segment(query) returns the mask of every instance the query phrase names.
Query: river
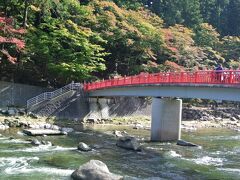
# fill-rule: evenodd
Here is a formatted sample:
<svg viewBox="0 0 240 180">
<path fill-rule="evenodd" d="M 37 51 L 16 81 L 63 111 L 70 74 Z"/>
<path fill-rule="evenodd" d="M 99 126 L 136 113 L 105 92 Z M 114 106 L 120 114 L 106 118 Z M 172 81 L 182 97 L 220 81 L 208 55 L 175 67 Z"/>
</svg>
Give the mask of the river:
<svg viewBox="0 0 240 180">
<path fill-rule="evenodd" d="M 175 179 L 179 180 L 186 179 L 240 179 L 240 133 L 226 129 L 204 129 L 189 133 L 183 131 L 182 139 L 196 143 L 202 147 L 187 147 L 177 146 L 175 142 L 169 143 L 153 143 L 149 141 L 150 132 L 146 130 L 135 130 L 129 127 L 123 126 L 96 126 L 90 127 L 80 128 L 66 136 L 56 136 L 38 137 L 38 139 L 42 139 L 53 142 L 54 146 L 42 145 L 37 147 L 30 144 L 27 140 L 32 137 L 23 135 L 20 129 L 12 129 L 5 131 L 0 131 L 2 135 L 0 138 L 0 179 L 15 180 L 46 180 L 69 179 L 72 172 L 82 164 L 92 159 L 100 160 L 107 164 L 111 172 L 122 175 L 127 179 L 132 180 L 154 177 L 158 177 L 164 179 Z M 146 139 L 142 144 L 145 149 L 141 152 L 136 152 L 123 149 L 116 147 L 116 139 L 112 134 L 112 130 L 124 130 L 131 134 Z M 94 150 L 90 152 L 81 152 L 77 150 L 77 144 L 81 141 L 95 146 Z M 9 137 L 14 137 L 14 139 L 9 139 Z"/>
</svg>

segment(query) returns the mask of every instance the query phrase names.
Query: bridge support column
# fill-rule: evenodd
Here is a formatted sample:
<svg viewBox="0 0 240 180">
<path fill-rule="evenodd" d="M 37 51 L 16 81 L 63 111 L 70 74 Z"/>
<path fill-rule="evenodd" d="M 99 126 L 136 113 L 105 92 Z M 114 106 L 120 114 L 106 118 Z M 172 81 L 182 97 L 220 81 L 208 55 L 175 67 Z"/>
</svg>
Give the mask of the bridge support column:
<svg viewBox="0 0 240 180">
<path fill-rule="evenodd" d="M 153 98 L 152 105 L 152 110 L 151 131 L 151 141 L 169 141 L 176 140 L 180 139 L 181 133 L 181 128 L 182 108 L 182 101 L 181 99 L 177 99 L 157 98 Z"/>
</svg>

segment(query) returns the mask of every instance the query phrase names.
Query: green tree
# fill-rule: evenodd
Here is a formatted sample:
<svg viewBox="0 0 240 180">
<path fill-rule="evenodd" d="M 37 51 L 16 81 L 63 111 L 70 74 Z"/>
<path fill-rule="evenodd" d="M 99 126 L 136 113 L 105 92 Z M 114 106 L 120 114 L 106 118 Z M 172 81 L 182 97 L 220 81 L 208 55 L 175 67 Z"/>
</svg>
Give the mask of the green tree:
<svg viewBox="0 0 240 180">
<path fill-rule="evenodd" d="M 118 5 L 118 6 L 123 7 L 127 9 L 131 9 L 136 10 L 138 9 L 143 5 L 140 0 L 127 0 L 129 1 L 123 0 L 111 0 Z"/>
<path fill-rule="evenodd" d="M 238 36 L 227 36 L 223 38 L 223 42 L 221 47 L 220 50 L 225 58 L 229 61 L 233 60 L 236 61 L 240 61 L 240 37 Z"/>
<path fill-rule="evenodd" d="M 240 36 L 240 0 L 229 0 L 229 3 L 227 7 L 225 8 L 224 12 L 224 16 L 223 33 L 224 35 L 239 36 Z"/>
<path fill-rule="evenodd" d="M 60 4 L 51 4 L 48 6 L 41 4 L 36 8 L 36 17 L 39 18 L 38 14 L 43 14 L 39 23 L 39 19 L 36 27 L 31 28 L 31 34 L 28 40 L 29 50 L 35 53 L 31 57 L 32 60 L 45 66 L 45 74 L 50 80 L 55 79 L 60 82 L 63 83 L 69 82 L 74 79 L 79 81 L 90 78 L 94 73 L 105 69 L 104 60 L 103 58 L 106 54 L 100 44 L 105 42 L 102 38 L 88 28 L 82 27 L 80 23 L 83 19 L 82 16 L 87 16 L 87 11 L 83 10 L 83 9 L 78 2 L 74 0 L 70 1 L 65 0 Z M 39 57 L 41 57 L 41 62 L 39 62 Z"/>
<path fill-rule="evenodd" d="M 151 1 L 145 2 L 149 8 L 150 9 L 161 17 L 165 20 L 167 25 L 183 24 L 189 27 L 193 27 L 197 25 L 202 22 L 202 20 L 200 12 L 200 5 L 199 0 L 183 0 L 179 1 L 173 0 L 161 0 L 157 1 Z"/>
<path fill-rule="evenodd" d="M 209 24 L 207 23 L 203 23 L 199 25 L 198 28 L 195 29 L 195 35 L 194 37 L 196 44 L 202 47 L 211 47 L 213 48 L 219 45 L 220 41 L 219 38 L 220 34 Z"/>
<path fill-rule="evenodd" d="M 195 27 L 201 23 L 202 21 L 202 17 L 200 11 L 200 1 L 198 0 L 183 0 L 182 5 L 183 9 L 182 10 L 182 16 L 184 20 L 183 24 L 187 26 L 188 27 Z"/>
<path fill-rule="evenodd" d="M 218 31 L 222 33 L 225 25 L 224 24 L 224 12 L 229 3 L 229 0 L 202 0 L 200 3 L 202 16 L 204 20 L 204 22 L 207 22 L 212 25 L 216 28 L 218 29 Z"/>
<path fill-rule="evenodd" d="M 102 38 L 109 42 L 103 47 L 111 54 L 106 57 L 107 72 L 113 73 L 117 70 L 121 75 L 127 75 L 139 73 L 141 70 L 141 65 L 146 64 L 151 61 L 161 62 L 161 57 L 163 49 L 163 41 L 161 29 L 163 23 L 162 19 L 148 11 L 140 9 L 138 11 L 128 10 L 120 8 L 115 4 L 111 2 L 105 1 L 91 1 L 92 13 L 90 17 L 96 16 L 90 19 L 92 22 L 91 29 L 100 33 Z M 98 12 L 95 15 L 94 12 Z"/>
</svg>

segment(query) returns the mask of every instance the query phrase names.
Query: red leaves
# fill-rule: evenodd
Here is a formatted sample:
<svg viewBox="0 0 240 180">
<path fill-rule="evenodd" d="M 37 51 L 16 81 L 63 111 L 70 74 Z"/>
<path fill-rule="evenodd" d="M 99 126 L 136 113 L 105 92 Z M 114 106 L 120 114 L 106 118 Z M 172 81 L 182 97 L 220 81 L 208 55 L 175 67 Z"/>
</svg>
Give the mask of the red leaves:
<svg viewBox="0 0 240 180">
<path fill-rule="evenodd" d="M 13 23 L 13 19 L 11 18 L 4 17 L 0 17 L 0 23 L 7 24 L 12 24 Z"/>
<path fill-rule="evenodd" d="M 167 46 L 167 48 L 171 51 L 176 53 L 177 51 L 178 53 L 178 49 L 174 47 L 171 47 Z"/>
<path fill-rule="evenodd" d="M 0 43 L 5 43 L 7 39 L 7 38 L 0 36 Z"/>
<path fill-rule="evenodd" d="M 9 28 L 8 31 L 12 33 L 21 34 L 25 34 L 26 32 L 26 30 L 22 28 L 18 29 Z"/>
<path fill-rule="evenodd" d="M 4 26 L 0 26 L 0 31 L 4 31 L 5 33 L 16 34 L 20 34 L 21 35 L 26 33 L 26 30 L 22 28 L 18 29 L 14 29 L 13 27 L 6 25 Z"/>
<path fill-rule="evenodd" d="M 174 38 L 174 36 L 172 32 L 170 31 L 172 30 L 166 29 L 163 30 L 164 33 L 165 41 L 167 45 L 167 47 L 166 48 L 172 52 L 174 53 L 178 53 L 178 49 L 176 47 L 175 48 L 173 44 Z"/>
<path fill-rule="evenodd" d="M 17 49 L 21 50 L 25 48 L 25 44 L 24 41 L 16 38 L 11 38 L 9 41 L 9 43 L 15 44 L 17 48 Z"/>
<path fill-rule="evenodd" d="M 4 17 L 0 17 L 0 34 L 2 34 L 3 36 L 0 35 L 0 44 L 13 44 L 16 46 L 16 50 L 19 51 L 20 51 L 25 48 L 25 42 L 17 37 L 24 34 L 25 33 L 26 33 L 25 29 L 21 28 L 19 29 L 15 29 L 13 26 L 13 19 L 11 18 Z M 13 64 L 16 64 L 17 60 L 18 59 L 10 55 L 8 51 L 6 49 L 2 49 L 0 52 L 7 57 L 8 61 Z M 7 47 L 12 48 L 11 46 L 7 46 Z"/>
<path fill-rule="evenodd" d="M 166 41 L 168 41 L 168 42 L 173 40 L 174 39 L 173 36 L 172 32 L 168 29 L 164 29 L 164 33 Z"/>
<path fill-rule="evenodd" d="M 0 36 L 0 45 L 2 43 L 6 43 L 15 44 L 18 50 L 21 50 L 25 48 L 25 44 L 24 41 L 16 38 L 8 38 Z"/>
</svg>

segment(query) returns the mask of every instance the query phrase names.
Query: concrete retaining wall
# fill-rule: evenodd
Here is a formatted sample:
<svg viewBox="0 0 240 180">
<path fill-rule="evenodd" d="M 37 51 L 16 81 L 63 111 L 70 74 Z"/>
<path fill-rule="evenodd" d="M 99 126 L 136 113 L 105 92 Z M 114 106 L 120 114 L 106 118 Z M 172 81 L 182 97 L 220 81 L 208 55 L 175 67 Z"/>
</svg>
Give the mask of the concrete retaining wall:
<svg viewBox="0 0 240 180">
<path fill-rule="evenodd" d="M 4 107 L 13 105 L 16 106 L 22 107 L 26 106 L 26 104 L 27 100 L 31 98 L 49 90 L 50 89 L 35 86 L 20 84 L 17 83 L 0 81 L 0 107 Z"/>
<path fill-rule="evenodd" d="M 59 119 L 68 119 L 81 120 L 89 114 L 89 106 L 88 99 L 85 97 L 79 97 L 77 100 L 71 103 L 70 104 L 67 108 L 62 111 L 57 113 L 55 116 Z"/>
<path fill-rule="evenodd" d="M 97 118 L 102 119 L 100 118 L 114 117 L 118 116 L 121 117 L 133 115 L 144 115 L 150 116 L 151 112 L 151 100 L 146 100 L 145 98 L 129 97 L 114 97 L 100 100 L 97 104 L 92 104 L 93 107 L 91 109 L 95 109 L 95 111 L 99 111 L 101 108 L 101 113 L 94 112 L 97 114 Z M 35 86 L 28 85 L 9 82 L 0 81 L 0 107 L 14 106 L 25 107 L 27 100 L 40 94 L 49 91 L 54 91 L 51 89 Z M 89 114 L 89 106 L 88 99 L 84 98 L 79 98 L 74 102 L 71 103 L 67 108 L 60 112 L 55 115 L 59 118 L 82 119 Z"/>
<path fill-rule="evenodd" d="M 140 116 L 142 115 L 147 116 L 151 116 L 151 105 L 152 99 L 133 97 L 113 97 L 111 98 L 98 98 L 100 99 L 94 98 L 89 98 L 90 110 L 89 116 L 86 118 L 93 119 L 102 119 L 114 117 L 135 116 Z"/>
</svg>

